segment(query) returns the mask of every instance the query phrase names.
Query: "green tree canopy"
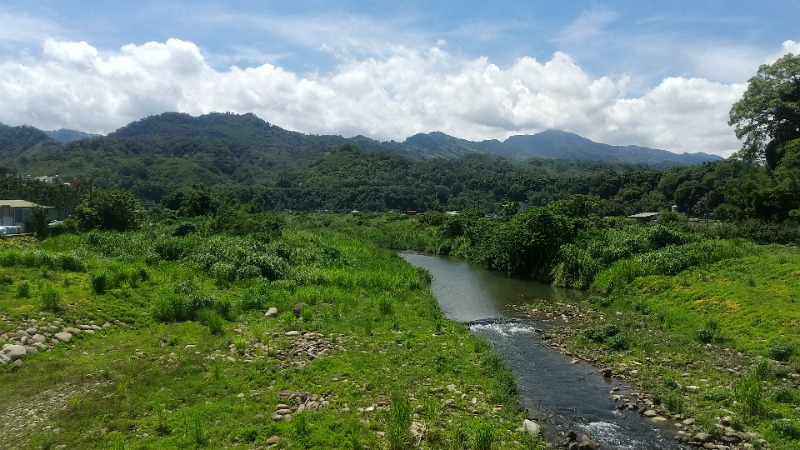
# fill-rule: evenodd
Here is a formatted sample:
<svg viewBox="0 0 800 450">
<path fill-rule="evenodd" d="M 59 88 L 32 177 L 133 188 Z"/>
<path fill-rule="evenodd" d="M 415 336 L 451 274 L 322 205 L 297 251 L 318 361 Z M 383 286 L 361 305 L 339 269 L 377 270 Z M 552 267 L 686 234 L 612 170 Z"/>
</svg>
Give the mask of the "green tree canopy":
<svg viewBox="0 0 800 450">
<path fill-rule="evenodd" d="M 762 65 L 755 76 L 749 80 L 747 89 L 742 98 L 734 104 L 730 112 L 729 125 L 735 126 L 736 137 L 743 141 L 743 148 L 737 153 L 740 159 L 750 162 L 764 162 L 771 168 L 776 166 L 782 155 L 781 147 L 786 143 L 800 137 L 800 56 L 789 53 L 770 65 Z"/>
</svg>

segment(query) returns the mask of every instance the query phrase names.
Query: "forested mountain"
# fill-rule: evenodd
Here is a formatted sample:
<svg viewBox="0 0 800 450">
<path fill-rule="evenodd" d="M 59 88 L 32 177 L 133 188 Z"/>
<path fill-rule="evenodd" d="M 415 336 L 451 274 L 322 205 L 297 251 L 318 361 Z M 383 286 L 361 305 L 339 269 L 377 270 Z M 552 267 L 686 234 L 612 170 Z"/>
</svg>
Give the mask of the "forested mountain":
<svg viewBox="0 0 800 450">
<path fill-rule="evenodd" d="M 523 135 L 511 136 L 500 145 L 492 144 L 482 148 L 487 152 L 514 159 L 526 159 L 532 157 L 560 159 L 604 161 L 614 161 L 655 165 L 689 165 L 698 164 L 705 161 L 722 160 L 719 156 L 703 153 L 688 153 L 678 154 L 662 150 L 637 146 L 615 146 L 595 142 L 573 133 L 556 130 L 549 130 L 533 135 Z"/>
<path fill-rule="evenodd" d="M 69 143 L 78 140 L 90 138 L 94 137 L 98 137 L 100 135 L 75 130 L 60 128 L 62 129 L 46 131 L 44 132 L 51 138 L 59 142 L 64 143 Z"/>
<path fill-rule="evenodd" d="M 639 159 L 654 163 L 651 167 L 620 162 L 604 162 L 600 156 L 634 159 L 637 149 L 595 143 L 574 134 L 551 131 L 532 136 L 516 136 L 504 141 L 471 142 L 441 133 L 418 134 L 402 142 L 380 142 L 361 136 L 350 138 L 292 132 L 266 122 L 252 114 L 213 113 L 195 117 L 180 113 L 166 113 L 137 120 L 109 134 L 60 144 L 32 127 L 4 127 L 9 144 L 4 146 L 0 163 L 23 175 L 53 175 L 87 181 L 96 187 L 122 187 L 150 204 L 175 199 L 175 195 L 206 189 L 228 198 L 256 202 L 269 209 L 313 210 L 460 209 L 472 207 L 495 210 L 508 201 L 539 205 L 577 193 L 603 197 L 607 214 L 622 214 L 669 207 L 673 201 L 673 190 L 655 191 L 661 173 L 650 168 L 675 165 L 655 156 L 667 152 L 642 148 Z M 693 190 L 692 201 L 696 203 L 703 194 Z M 543 154 L 543 158 L 519 160 L 533 154 Z M 555 160 L 555 155 L 572 161 Z"/>
<path fill-rule="evenodd" d="M 24 153 L 38 152 L 42 147 L 54 146 L 58 148 L 58 143 L 52 139 L 44 132 L 32 126 L 19 126 L 13 127 L 0 124 L 0 161 L 5 164 Z"/>
</svg>

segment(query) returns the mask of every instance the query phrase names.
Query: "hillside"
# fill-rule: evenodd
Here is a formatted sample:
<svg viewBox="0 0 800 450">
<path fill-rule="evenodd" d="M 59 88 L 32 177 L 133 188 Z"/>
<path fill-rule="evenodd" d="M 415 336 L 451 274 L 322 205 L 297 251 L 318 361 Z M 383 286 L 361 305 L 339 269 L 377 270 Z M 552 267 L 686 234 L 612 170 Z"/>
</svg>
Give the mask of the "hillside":
<svg viewBox="0 0 800 450">
<path fill-rule="evenodd" d="M 44 131 L 44 133 L 51 138 L 55 140 L 64 144 L 83 139 L 97 137 L 100 135 L 80 131 L 76 130 L 62 128 L 57 130 Z"/>
<path fill-rule="evenodd" d="M 570 133 L 550 131 L 531 136 L 515 136 L 503 141 L 474 142 L 439 133 L 416 134 L 402 142 L 381 142 L 362 136 L 307 135 L 278 127 L 250 114 L 213 113 L 195 117 L 184 113 L 165 113 L 135 121 L 105 136 L 90 137 L 63 144 L 32 127 L 3 127 L 0 131 L 0 164 L 19 174 L 52 175 L 90 181 L 97 187 L 119 186 L 154 204 L 160 202 L 166 193 L 185 192 L 200 186 L 246 201 L 255 200 L 267 207 L 278 209 L 358 209 L 381 210 L 398 207 L 430 208 L 483 206 L 509 200 L 536 204 L 558 198 L 566 190 L 589 194 L 585 183 L 543 181 L 542 176 L 587 177 L 602 171 L 632 170 L 631 162 L 663 168 L 717 158 L 707 154 L 677 155 L 661 150 L 603 145 Z M 626 201 L 630 208 L 646 206 L 635 203 L 637 196 Z M 581 164 L 577 161 L 597 163 L 602 167 Z M 533 158 L 533 164 L 514 161 Z M 554 164 L 541 163 L 545 157 Z M 345 146 L 349 151 L 336 153 Z"/>
</svg>

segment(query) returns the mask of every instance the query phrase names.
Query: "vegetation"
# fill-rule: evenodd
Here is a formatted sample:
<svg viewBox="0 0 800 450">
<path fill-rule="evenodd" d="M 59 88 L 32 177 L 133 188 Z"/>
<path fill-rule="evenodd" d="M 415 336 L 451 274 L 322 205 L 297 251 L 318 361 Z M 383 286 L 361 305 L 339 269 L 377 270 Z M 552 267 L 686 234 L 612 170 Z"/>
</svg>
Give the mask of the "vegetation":
<svg viewBox="0 0 800 450">
<path fill-rule="evenodd" d="M 190 220 L 150 222 L 139 231 L 95 231 L 31 240 L 2 241 L 0 304 L 0 337 L 11 340 L 7 332 L 36 327 L 47 335 L 64 327 L 89 326 L 67 343 L 25 357 L 22 368 L 0 365 L 0 395 L 4 400 L 2 421 L 19 425 L 3 436 L 3 445 L 18 448 L 66 447 L 75 448 L 250 448 L 278 442 L 281 448 L 462 448 L 466 445 L 525 448 L 528 440 L 516 430 L 524 417 L 517 408 L 513 377 L 485 344 L 460 325 L 444 321 L 427 287 L 430 278 L 390 252 L 373 247 L 355 230 L 335 231 L 308 217 L 287 217 L 273 238 L 206 231 L 217 218 L 204 216 Z M 37 420 L 19 422 L 23 411 L 37 410 Z M 278 308 L 277 318 L 264 317 L 270 306 Z M 484 418 L 478 427 L 473 410 Z"/>
</svg>

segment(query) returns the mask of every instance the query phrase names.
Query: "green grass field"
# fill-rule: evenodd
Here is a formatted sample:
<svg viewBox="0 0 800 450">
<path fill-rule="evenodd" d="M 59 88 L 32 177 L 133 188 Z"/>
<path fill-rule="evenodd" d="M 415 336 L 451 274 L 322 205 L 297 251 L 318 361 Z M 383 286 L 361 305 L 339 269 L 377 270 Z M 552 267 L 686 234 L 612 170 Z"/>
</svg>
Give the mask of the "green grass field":
<svg viewBox="0 0 800 450">
<path fill-rule="evenodd" d="M 460 325 L 444 320 L 429 290 L 427 274 L 406 264 L 398 256 L 351 236 L 302 223 L 285 229 L 282 237 L 266 245 L 243 238 L 201 235 L 174 236 L 168 226 L 129 234 L 98 233 L 52 238 L 43 242 L 3 240 L 0 255 L 0 336 L 0 344 L 14 340 L 9 333 L 34 328 L 48 340 L 65 326 L 90 328 L 46 351 L 26 355 L 20 367 L 0 366 L 0 419 L 4 425 L 0 448 L 107 448 L 111 449 L 188 448 L 432 448 L 538 448 L 534 439 L 516 431 L 523 420 L 510 376 L 490 348 Z M 270 306 L 278 309 L 277 317 L 264 317 Z"/>
</svg>

